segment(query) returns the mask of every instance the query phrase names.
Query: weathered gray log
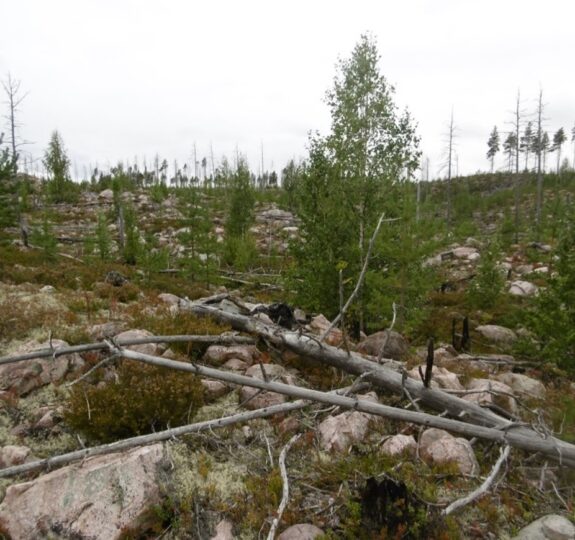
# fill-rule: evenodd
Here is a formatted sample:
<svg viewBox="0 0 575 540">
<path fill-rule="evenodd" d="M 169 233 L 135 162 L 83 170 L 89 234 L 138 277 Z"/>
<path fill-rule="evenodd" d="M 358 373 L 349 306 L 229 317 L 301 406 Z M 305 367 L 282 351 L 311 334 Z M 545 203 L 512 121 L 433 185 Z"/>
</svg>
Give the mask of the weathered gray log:
<svg viewBox="0 0 575 540">
<path fill-rule="evenodd" d="M 233 384 L 253 387 L 290 396 L 295 398 L 320 402 L 400 421 L 447 430 L 468 437 L 476 437 L 512 446 L 531 452 L 539 452 L 566 465 L 575 467 L 575 446 L 553 438 L 545 438 L 531 430 L 527 430 L 527 434 L 521 433 L 522 429 L 508 422 L 499 428 L 491 428 L 424 413 L 402 409 L 358 399 L 337 395 L 277 382 L 268 382 L 242 375 L 196 364 L 174 361 L 129 350 L 116 348 L 111 351 L 125 358 L 142 361 L 148 364 L 194 373 L 199 376 L 211 378 Z"/>
<path fill-rule="evenodd" d="M 126 339 L 121 339 L 116 342 L 119 346 L 126 346 L 153 343 L 172 343 L 191 342 L 201 344 L 218 344 L 222 345 L 253 344 L 256 340 L 247 336 L 237 336 L 225 335 L 183 335 L 161 336 L 152 336 L 140 338 Z M 95 343 L 79 345 L 54 349 L 45 348 L 19 355 L 0 357 L 0 365 L 18 362 L 37 358 L 62 356 L 68 354 L 79 353 L 96 350 L 109 350 L 108 344 L 104 342 L 97 342 Z"/>
<path fill-rule="evenodd" d="M 390 360 L 386 360 L 380 365 L 356 353 L 345 351 L 320 342 L 315 338 L 296 331 L 290 331 L 274 325 L 269 325 L 248 316 L 228 313 L 210 305 L 191 302 L 182 304 L 182 308 L 198 315 L 209 316 L 231 325 L 234 329 L 257 335 L 279 348 L 285 348 L 297 354 L 340 369 L 352 374 L 363 376 L 364 380 L 379 388 L 402 396 L 405 388 L 413 398 L 420 400 L 420 404 L 440 412 L 446 412 L 450 416 L 478 426 L 484 426 L 503 430 L 513 428 L 515 434 L 519 434 L 528 439 L 541 439 L 541 435 L 529 427 L 518 427 L 513 423 L 489 410 L 438 389 L 424 387 L 421 382 L 411 378 L 404 379 L 399 369 L 403 367 L 401 363 Z M 560 452 L 566 451 L 573 452 L 575 447 L 549 435 L 547 439 Z"/>
</svg>

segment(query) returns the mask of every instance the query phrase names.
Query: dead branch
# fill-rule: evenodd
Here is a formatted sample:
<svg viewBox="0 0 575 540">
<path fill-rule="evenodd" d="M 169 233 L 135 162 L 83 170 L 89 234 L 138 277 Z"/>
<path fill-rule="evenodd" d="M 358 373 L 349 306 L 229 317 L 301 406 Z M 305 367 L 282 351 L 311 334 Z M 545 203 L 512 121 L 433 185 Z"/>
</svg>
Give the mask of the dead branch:
<svg viewBox="0 0 575 540">
<path fill-rule="evenodd" d="M 544 437 L 529 429 L 524 434 L 521 428 L 517 429 L 520 433 L 502 428 L 497 429 L 476 425 L 419 412 L 410 411 L 367 401 L 276 382 L 267 382 L 257 379 L 200 365 L 174 361 L 129 350 L 113 349 L 115 353 L 129 359 L 138 360 L 149 364 L 193 373 L 199 376 L 211 378 L 238 385 L 248 386 L 307 400 L 330 404 L 396 420 L 438 428 L 457 433 L 467 437 L 476 437 L 509 445 L 532 452 L 539 452 L 564 464 L 575 467 L 575 446 L 549 437 Z"/>
<path fill-rule="evenodd" d="M 19 475 L 46 468 L 50 469 L 95 456 L 123 451 L 138 446 L 144 446 L 167 440 L 192 433 L 219 428 L 238 423 L 246 422 L 253 419 L 266 417 L 299 409 L 309 405 L 309 401 L 299 400 L 293 402 L 281 404 L 207 421 L 187 425 L 147 435 L 138 436 L 113 443 L 79 450 L 60 455 L 15 466 L 0 469 L 0 478 L 4 478 Z"/>
<path fill-rule="evenodd" d="M 510 447 L 508 445 L 501 449 L 500 456 L 485 481 L 475 490 L 466 496 L 453 502 L 442 511 L 442 515 L 446 516 L 474 501 L 484 494 L 489 490 L 501 468 L 501 467 L 508 457 L 510 452 Z"/>
<path fill-rule="evenodd" d="M 274 540 L 276 531 L 284 511 L 287 506 L 289 499 L 289 481 L 285 463 L 287 456 L 287 454 L 292 445 L 300 438 L 301 434 L 293 435 L 288 442 L 283 448 L 280 454 L 279 463 L 283 486 L 282 493 L 282 498 L 276 516 L 273 520 L 270 530 L 267 537 L 267 540 Z"/>
<path fill-rule="evenodd" d="M 339 322 L 359 292 L 363 283 L 370 259 L 374 243 L 378 233 L 384 220 L 385 213 L 382 213 L 377 224 L 369 243 L 368 248 L 362 269 L 355 287 L 342 309 L 321 337 L 319 341 L 324 341 L 326 338 Z M 387 219 L 386 222 L 395 221 L 398 219 Z"/>
<path fill-rule="evenodd" d="M 121 339 L 117 341 L 118 346 L 126 346 L 153 343 L 171 343 L 192 342 L 200 344 L 218 344 L 225 345 L 248 344 L 254 344 L 255 340 L 251 337 L 228 335 L 174 335 L 172 336 L 152 336 L 140 338 L 126 339 Z M 94 343 L 54 349 L 49 348 L 41 349 L 20 355 L 8 356 L 0 357 L 0 365 L 5 364 L 46 357 L 53 357 L 96 350 L 108 350 L 109 346 L 104 341 Z"/>
<path fill-rule="evenodd" d="M 377 357 L 377 364 L 381 364 L 385 353 L 385 349 L 387 346 L 391 332 L 395 326 L 397 313 L 397 307 L 394 301 L 392 304 L 393 315 L 392 322 L 389 328 L 386 332 L 385 339 Z"/>
</svg>

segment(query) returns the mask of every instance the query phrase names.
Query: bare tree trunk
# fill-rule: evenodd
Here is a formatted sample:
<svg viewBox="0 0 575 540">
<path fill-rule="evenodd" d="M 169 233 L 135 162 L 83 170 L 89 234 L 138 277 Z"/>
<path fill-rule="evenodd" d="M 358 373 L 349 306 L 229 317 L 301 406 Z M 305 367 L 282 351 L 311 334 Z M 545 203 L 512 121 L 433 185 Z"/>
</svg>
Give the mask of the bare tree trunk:
<svg viewBox="0 0 575 540">
<path fill-rule="evenodd" d="M 448 160 L 447 167 L 448 165 L 447 188 L 447 214 L 446 219 L 448 230 L 451 228 L 452 212 L 452 163 L 453 149 L 454 127 L 454 123 L 453 110 L 452 108 L 449 127 L 448 138 Z"/>
<path fill-rule="evenodd" d="M 516 138 L 515 145 L 515 174 L 514 191 L 515 207 L 514 211 L 515 217 L 515 243 L 518 244 L 519 234 L 519 167 L 520 145 L 520 120 L 521 116 L 520 103 L 520 90 L 517 94 L 514 125 Z"/>
<path fill-rule="evenodd" d="M 542 142 L 543 138 L 542 129 L 542 116 L 543 112 L 542 91 L 540 89 L 537 111 L 537 184 L 536 207 L 536 239 L 539 240 L 541 223 L 543 188 L 543 178 L 541 164 L 542 166 Z"/>
</svg>

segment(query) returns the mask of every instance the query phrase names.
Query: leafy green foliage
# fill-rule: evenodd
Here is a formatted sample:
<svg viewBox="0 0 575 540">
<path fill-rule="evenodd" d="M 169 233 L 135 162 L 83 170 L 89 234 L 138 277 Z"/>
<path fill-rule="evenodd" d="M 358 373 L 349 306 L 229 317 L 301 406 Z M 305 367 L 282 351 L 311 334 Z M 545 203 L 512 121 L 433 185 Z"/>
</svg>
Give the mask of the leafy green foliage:
<svg viewBox="0 0 575 540">
<path fill-rule="evenodd" d="M 55 260 L 57 253 L 57 241 L 53 233 L 52 226 L 48 214 L 44 213 L 41 229 L 35 229 L 31 237 L 32 243 L 38 247 L 42 248 L 45 258 L 50 261 Z"/>
<path fill-rule="evenodd" d="M 138 362 L 123 360 L 117 370 L 117 381 L 97 386 L 79 383 L 73 387 L 65 413 L 65 421 L 74 429 L 82 433 L 92 441 L 109 442 L 181 425 L 188 423 L 203 402 L 203 388 L 198 378 L 191 374 L 142 364 Z"/>
<path fill-rule="evenodd" d="M 100 212 L 98 216 L 97 224 L 95 233 L 96 237 L 96 243 L 98 251 L 99 256 L 102 261 L 105 261 L 109 259 L 111 254 L 111 237 L 108 229 L 106 217 L 104 213 Z"/>
<path fill-rule="evenodd" d="M 249 228 L 252 224 L 254 219 L 254 209 L 255 199 L 248 166 L 243 160 L 239 160 L 237 169 L 233 175 L 231 175 L 229 183 L 229 196 L 227 217 L 225 225 L 226 227 L 226 235 L 234 237 L 240 237 L 244 236 L 249 232 Z"/>
<path fill-rule="evenodd" d="M 296 188 L 297 212 L 302 222 L 300 229 L 304 241 L 294 245 L 292 251 L 295 261 L 292 271 L 292 286 L 297 292 L 298 300 L 309 309 L 318 310 L 330 318 L 339 310 L 338 290 L 339 286 L 338 265 L 344 262 L 346 267 L 345 296 L 353 289 L 366 255 L 369 241 L 381 213 L 385 211 L 387 217 L 401 217 L 403 209 L 404 196 L 402 185 L 411 175 L 417 164 L 418 153 L 416 149 L 418 142 L 409 113 L 398 114 L 393 101 L 393 89 L 379 72 L 377 47 L 370 37 L 362 36 L 349 59 L 340 61 L 332 89 L 326 94 L 331 113 L 332 124 L 330 134 L 324 138 L 311 137 L 309 160 Z M 387 242 L 396 242 L 389 230 L 384 225 L 374 261 L 378 256 L 381 263 L 380 272 L 386 264 L 385 252 L 388 248 Z M 370 291 L 364 290 L 353 309 L 360 320 L 365 316 L 365 304 L 362 299 L 369 297 Z"/>
<path fill-rule="evenodd" d="M 572 209 L 570 214 L 565 221 L 562 234 L 557 249 L 558 259 L 555 268 L 556 274 L 550 278 L 548 285 L 545 289 L 541 290 L 533 308 L 529 312 L 527 318 L 528 325 L 538 338 L 537 355 L 545 361 L 555 362 L 560 368 L 575 373 L 575 213 Z"/>
<path fill-rule="evenodd" d="M 235 236 L 227 237 L 224 242 L 222 257 L 224 262 L 235 269 L 241 271 L 245 271 L 252 267 L 257 260 L 258 256 L 258 251 L 254 240 L 252 236 L 248 235 L 236 237 Z"/>
<path fill-rule="evenodd" d="M 2 148 L 3 137 L 0 133 L 0 229 L 14 225 L 16 221 L 16 216 L 14 200 L 17 189 L 15 178 L 16 169 L 8 147 Z"/>
<path fill-rule="evenodd" d="M 48 146 L 44 154 L 43 163 L 47 170 L 51 179 L 47 186 L 49 198 L 54 202 L 73 202 L 77 199 L 78 193 L 78 188 L 70 179 L 69 171 L 70 161 L 66 153 L 63 141 L 59 133 L 55 130 L 51 136 Z"/>
<path fill-rule="evenodd" d="M 477 273 L 467 290 L 467 298 L 469 303 L 472 307 L 484 309 L 493 307 L 500 299 L 504 289 L 505 283 L 505 277 L 501 269 L 498 265 L 498 256 L 500 252 L 496 244 L 491 244 L 487 249 L 483 250 L 478 268 Z"/>
<path fill-rule="evenodd" d="M 131 205 L 125 205 L 122 210 L 123 214 L 124 224 L 125 243 L 123 247 L 122 256 L 125 263 L 131 265 L 135 265 L 142 252 L 142 246 L 139 232 L 137 228 L 136 219 L 136 215 L 134 209 Z"/>
</svg>

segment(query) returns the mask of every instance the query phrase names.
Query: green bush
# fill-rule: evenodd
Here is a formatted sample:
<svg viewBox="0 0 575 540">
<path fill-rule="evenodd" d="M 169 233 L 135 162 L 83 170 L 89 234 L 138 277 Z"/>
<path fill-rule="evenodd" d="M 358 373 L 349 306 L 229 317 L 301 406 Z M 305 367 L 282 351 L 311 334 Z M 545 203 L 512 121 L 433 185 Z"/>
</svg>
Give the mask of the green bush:
<svg viewBox="0 0 575 540">
<path fill-rule="evenodd" d="M 86 436 L 90 441 L 109 442 L 187 424 L 203 402 L 203 388 L 198 378 L 188 373 L 147 365 L 133 361 L 123 360 L 117 370 L 117 381 L 97 386 L 81 383 L 73 387 L 65 412 L 65 420 L 70 427 Z"/>
<path fill-rule="evenodd" d="M 483 251 L 476 275 L 467 290 L 467 300 L 471 307 L 476 308 L 484 309 L 493 307 L 500 298 L 503 292 L 505 284 L 505 277 L 502 271 L 498 266 L 498 256 L 500 252 L 497 245 L 492 244 L 487 249 Z"/>
<path fill-rule="evenodd" d="M 258 255 L 256 244 L 252 236 L 248 234 L 241 236 L 230 236 L 225 239 L 223 250 L 223 260 L 225 264 L 232 267 L 237 270 L 244 271 L 250 268 L 256 262 Z"/>
<path fill-rule="evenodd" d="M 557 252 L 558 258 L 555 269 L 556 273 L 549 281 L 548 286 L 540 291 L 532 309 L 527 312 L 527 325 L 538 338 L 538 344 L 531 353 L 546 361 L 556 363 L 559 367 L 575 374 L 575 213 L 572 211 L 570 216 L 566 219 L 563 234 L 558 245 Z"/>
</svg>

